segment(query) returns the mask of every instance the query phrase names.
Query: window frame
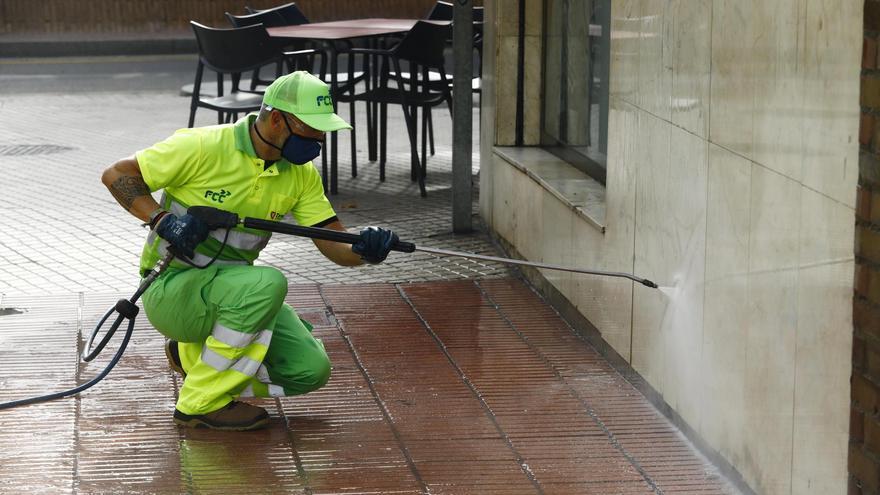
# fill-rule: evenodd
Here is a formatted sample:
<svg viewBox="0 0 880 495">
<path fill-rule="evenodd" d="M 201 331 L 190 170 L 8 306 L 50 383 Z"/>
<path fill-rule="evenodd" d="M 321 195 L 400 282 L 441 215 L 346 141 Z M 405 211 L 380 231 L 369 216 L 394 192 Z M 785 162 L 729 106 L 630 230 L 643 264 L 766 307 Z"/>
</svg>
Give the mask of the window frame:
<svg viewBox="0 0 880 495">
<path fill-rule="evenodd" d="M 606 182 L 607 171 L 608 119 L 610 101 L 609 88 L 610 62 L 611 0 L 596 0 L 605 3 L 596 21 L 598 25 L 591 24 L 588 32 L 593 31 L 595 25 L 600 29 L 597 39 L 600 45 L 592 64 L 596 74 L 592 78 L 598 77 L 600 81 L 598 99 L 599 112 L 598 123 L 598 141 L 595 147 L 586 153 L 560 141 L 558 137 L 548 133 L 546 129 L 547 112 L 546 107 L 547 97 L 546 68 L 549 58 L 547 37 L 551 28 L 548 13 L 550 0 L 543 0 L 542 66 L 542 83 L 540 145 L 543 148 L 574 166 L 599 182 L 604 186 Z M 567 23 L 562 23 L 562 40 L 567 36 Z M 565 54 L 560 61 L 560 66 L 567 56 L 567 47 L 561 48 Z M 591 81 L 588 91 L 592 91 L 594 86 Z M 592 133 L 592 123 L 587 131 Z M 566 3 L 573 0 L 558 0 Z"/>
</svg>

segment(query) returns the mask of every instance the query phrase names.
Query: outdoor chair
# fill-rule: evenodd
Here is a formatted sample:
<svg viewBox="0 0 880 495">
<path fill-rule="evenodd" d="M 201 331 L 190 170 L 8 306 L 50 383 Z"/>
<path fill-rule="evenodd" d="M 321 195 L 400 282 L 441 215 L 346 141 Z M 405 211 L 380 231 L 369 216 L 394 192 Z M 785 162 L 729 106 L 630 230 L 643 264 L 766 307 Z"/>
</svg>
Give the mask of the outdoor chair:
<svg viewBox="0 0 880 495">
<path fill-rule="evenodd" d="M 241 74 L 271 64 L 276 64 L 276 77 L 281 75 L 282 70 L 283 56 L 276 44 L 268 35 L 263 27 L 259 25 L 241 28 L 225 29 L 210 28 L 191 20 L 198 47 L 199 58 L 192 95 L 188 127 L 193 127 L 197 108 L 203 107 L 218 111 L 218 124 L 238 119 L 238 114 L 261 109 L 262 94 L 245 90 L 239 88 Z M 217 79 L 217 96 L 201 96 L 201 89 L 206 68 L 215 72 Z M 226 75 L 232 79 L 231 91 L 225 95 L 223 81 Z"/>
<path fill-rule="evenodd" d="M 426 119 L 428 109 L 445 102 L 451 106 L 451 92 L 448 83 L 434 87 L 428 83 L 428 73 L 433 70 L 440 74 L 442 80 L 447 81 L 444 65 L 444 46 L 450 26 L 418 21 L 396 46 L 390 49 L 376 49 L 356 48 L 351 50 L 349 60 L 349 73 L 353 74 L 356 55 L 379 57 L 379 78 L 376 87 L 368 84 L 363 92 L 339 95 L 343 101 L 360 101 L 379 104 L 380 158 L 380 180 L 384 181 L 387 152 L 387 105 L 400 105 L 403 111 L 411 147 L 411 177 L 418 180 L 421 195 L 426 196 L 425 180 L 426 172 Z M 423 110 L 422 156 L 420 161 L 418 149 L 418 108 Z"/>
<path fill-rule="evenodd" d="M 302 46 L 293 46 L 293 50 L 285 51 L 285 44 L 277 41 L 279 50 L 284 52 L 288 73 L 297 70 L 304 70 L 314 74 L 314 60 L 317 55 L 320 60 L 318 75 L 323 79 L 326 69 L 327 58 L 324 52 Z M 266 28 L 291 25 L 287 20 L 296 16 L 286 16 L 276 9 L 243 15 L 234 15 L 226 11 L 225 15 L 233 27 L 239 28 L 248 26 L 261 25 Z M 260 77 L 260 67 L 254 71 L 251 80 L 251 90 L 256 90 L 258 86 L 268 86 L 275 79 L 264 79 Z M 298 12 L 294 4 L 287 4 Z M 300 15 L 304 21 L 308 21 Z"/>
<path fill-rule="evenodd" d="M 267 13 L 271 13 L 280 17 L 283 23 L 277 25 L 293 25 L 306 24 L 310 22 L 300 9 L 296 5 L 296 4 L 292 2 L 267 9 L 254 9 L 248 6 L 245 6 L 245 10 L 248 14 Z"/>
<path fill-rule="evenodd" d="M 245 5 L 245 11 L 254 16 L 259 15 L 266 16 L 265 27 L 275 27 L 291 25 L 310 24 L 309 20 L 293 1 L 268 9 L 255 9 Z M 351 48 L 351 44 L 346 42 L 342 47 L 336 45 L 319 47 L 315 45 L 308 45 L 293 47 L 298 50 L 307 49 L 312 49 L 321 54 L 321 61 L 318 73 L 312 71 L 313 65 L 310 58 L 304 69 L 316 75 L 327 84 L 331 84 L 331 77 L 328 73 L 328 61 L 330 57 L 328 50 L 332 49 L 341 52 L 346 52 Z M 352 91 L 354 85 L 362 81 L 367 76 L 362 70 L 354 73 L 352 78 L 347 72 L 339 72 L 335 74 L 337 83 L 336 92 L 333 96 L 334 100 L 338 100 L 338 94 Z M 352 152 L 353 156 L 355 152 L 355 132 L 353 128 L 351 132 Z M 353 157 L 352 163 L 352 176 L 356 176 L 356 161 Z M 354 126 L 354 105 L 352 104 L 350 111 L 350 119 Z M 322 159 L 326 160 L 326 153 L 322 153 Z M 329 69 L 335 71 L 335 67 Z"/>
<path fill-rule="evenodd" d="M 264 24 L 267 27 L 274 27 L 292 25 L 309 24 L 310 21 L 294 2 L 291 2 L 268 9 L 255 9 L 245 5 L 245 11 L 252 15 L 264 15 L 267 20 Z M 337 74 L 337 81 L 341 89 L 347 91 L 348 89 L 343 87 L 347 85 L 347 73 L 344 72 Z M 329 83 L 329 79 L 326 73 L 325 57 L 321 61 L 320 73 L 316 74 L 324 81 Z M 355 83 L 361 81 L 364 76 L 362 72 L 356 72 Z M 315 47 L 316 51 L 322 52 Z"/>
<path fill-rule="evenodd" d="M 481 109 L 481 99 L 482 47 L 482 31 L 484 16 L 484 7 L 476 5 L 473 9 L 473 32 L 474 48 L 477 52 L 476 75 L 473 76 L 471 86 L 472 92 L 478 95 L 479 107 Z M 454 4 L 449 2 L 438 0 L 429 12 L 426 19 L 430 20 L 447 21 L 452 21 L 454 16 Z M 433 120 L 429 110 L 428 117 L 428 136 L 430 147 L 430 154 L 434 156 Z M 435 86 L 441 82 L 439 73 L 433 72 L 428 73 L 431 84 Z M 452 45 L 452 32 L 451 29 L 447 41 L 447 45 Z"/>
<path fill-rule="evenodd" d="M 454 4 L 440 0 L 438 0 L 426 18 L 429 20 L 443 20 L 452 21 L 454 14 Z M 480 6 L 473 6 L 473 22 L 478 22 L 482 23 L 484 19 L 484 7 Z"/>
</svg>

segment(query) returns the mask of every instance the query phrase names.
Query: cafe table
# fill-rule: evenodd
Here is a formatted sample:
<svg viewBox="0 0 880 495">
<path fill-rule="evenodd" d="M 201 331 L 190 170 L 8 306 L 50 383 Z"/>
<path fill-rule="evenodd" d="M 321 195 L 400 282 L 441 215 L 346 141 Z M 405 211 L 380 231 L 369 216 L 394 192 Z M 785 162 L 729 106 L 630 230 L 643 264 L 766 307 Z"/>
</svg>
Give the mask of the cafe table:
<svg viewBox="0 0 880 495">
<path fill-rule="evenodd" d="M 267 28 L 270 37 L 282 40 L 299 41 L 307 40 L 322 42 L 327 46 L 329 56 L 330 84 L 335 108 L 338 88 L 338 56 L 341 46 L 350 46 L 352 41 L 358 39 L 375 39 L 385 36 L 407 33 L 415 24 L 417 19 L 367 18 L 295 25 Z M 322 178 L 326 188 L 332 194 L 338 193 L 337 166 L 337 140 L 336 131 L 330 134 L 330 152 L 328 157 L 330 164 L 329 183 L 326 167 L 322 167 Z M 369 135 L 369 155 L 372 160 L 375 156 L 375 136 Z M 368 105 L 367 110 L 368 121 L 372 123 L 377 117 Z M 353 155 L 352 174 L 357 173 Z M 440 24 L 449 24 L 449 21 L 429 21 Z M 375 124 L 367 127 L 375 129 Z"/>
</svg>

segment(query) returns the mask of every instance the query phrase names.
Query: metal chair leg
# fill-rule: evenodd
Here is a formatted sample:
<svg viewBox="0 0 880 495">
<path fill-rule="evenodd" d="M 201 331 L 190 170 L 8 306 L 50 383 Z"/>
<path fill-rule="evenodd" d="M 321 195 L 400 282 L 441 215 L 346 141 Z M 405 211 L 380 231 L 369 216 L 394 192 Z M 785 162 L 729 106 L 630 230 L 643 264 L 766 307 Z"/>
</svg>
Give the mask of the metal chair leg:
<svg viewBox="0 0 880 495">
<path fill-rule="evenodd" d="M 430 107 L 426 107 L 428 127 L 428 137 L 430 148 L 430 155 L 435 156 L 434 132 L 433 131 L 433 121 L 431 109 Z"/>
<path fill-rule="evenodd" d="M 421 145 L 421 161 L 424 167 L 426 163 L 427 157 L 427 129 L 430 116 L 430 110 L 427 106 L 422 108 L 422 122 Z"/>
<path fill-rule="evenodd" d="M 352 127 L 350 132 L 351 148 L 351 177 L 357 177 L 357 168 L 356 145 L 357 144 L 356 135 L 355 108 L 355 102 L 353 98 L 350 104 L 350 120 Z M 352 85 L 352 94 L 354 94 L 354 88 Z"/>
<path fill-rule="evenodd" d="M 413 132 L 410 133 L 411 155 L 411 180 L 415 182 L 418 178 L 418 172 L 419 168 L 418 161 L 417 138 L 418 122 L 418 111 L 416 107 L 410 107 L 410 112 L 408 116 L 407 113 L 406 106 L 404 106 L 404 112 L 407 119 L 412 119 L 416 128 Z M 409 126 L 409 121 L 406 122 Z"/>
<path fill-rule="evenodd" d="M 380 181 L 385 182 L 385 167 L 387 159 L 387 104 L 381 103 L 379 111 L 380 115 L 379 124 L 380 130 L 380 155 L 379 159 L 380 169 Z"/>
<path fill-rule="evenodd" d="M 404 104 L 403 109 L 411 145 L 411 164 L 412 172 L 414 172 L 418 181 L 421 196 L 426 197 L 426 192 L 424 176 L 424 167 L 419 161 L 417 146 L 417 139 L 418 124 L 417 107 L 413 106 L 407 110 L 408 106 Z"/>
</svg>

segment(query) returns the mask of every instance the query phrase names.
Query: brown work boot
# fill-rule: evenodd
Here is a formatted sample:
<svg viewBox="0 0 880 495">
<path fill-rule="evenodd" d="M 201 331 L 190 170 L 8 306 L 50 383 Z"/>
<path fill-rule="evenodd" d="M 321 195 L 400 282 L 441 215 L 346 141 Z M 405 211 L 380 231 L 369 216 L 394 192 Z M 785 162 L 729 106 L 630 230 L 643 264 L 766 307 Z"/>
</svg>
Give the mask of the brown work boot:
<svg viewBox="0 0 880 495">
<path fill-rule="evenodd" d="M 181 361 L 178 348 L 178 342 L 168 339 L 166 339 L 164 346 L 166 357 L 169 363 L 169 367 L 174 371 L 180 374 L 184 378 L 186 378 L 186 373 L 182 367 Z"/>
<path fill-rule="evenodd" d="M 195 428 L 208 428 L 220 430 L 237 431 L 253 430 L 263 428 L 268 424 L 269 419 L 267 411 L 260 407 L 254 406 L 244 402 L 233 401 L 219 410 L 200 415 L 186 415 L 175 408 L 174 417 L 174 422 L 180 425 Z"/>
</svg>

